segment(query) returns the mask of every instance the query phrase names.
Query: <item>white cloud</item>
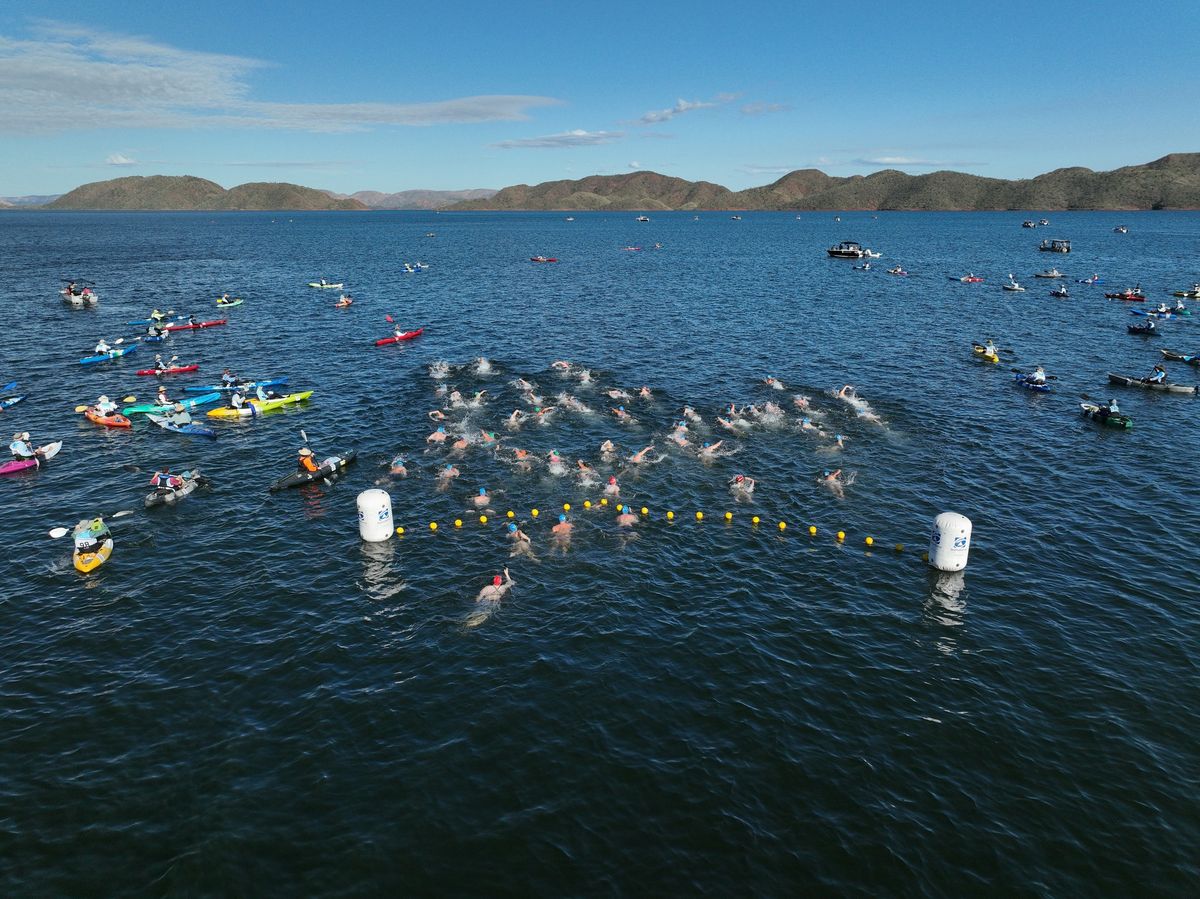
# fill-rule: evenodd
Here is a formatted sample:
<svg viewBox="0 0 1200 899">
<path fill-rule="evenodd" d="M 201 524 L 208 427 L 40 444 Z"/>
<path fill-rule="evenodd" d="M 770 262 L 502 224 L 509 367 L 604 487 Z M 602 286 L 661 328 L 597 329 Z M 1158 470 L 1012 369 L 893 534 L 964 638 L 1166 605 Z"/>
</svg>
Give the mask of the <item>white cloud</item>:
<svg viewBox="0 0 1200 899">
<path fill-rule="evenodd" d="M 594 131 L 590 132 L 579 128 L 571 131 L 538 137 L 506 140 L 494 144 L 491 146 L 502 149 L 547 148 L 572 148 L 612 143 L 625 137 L 623 132 Z"/>
<path fill-rule="evenodd" d="M 666 109 L 651 111 L 644 114 L 637 120 L 640 124 L 646 125 L 657 124 L 668 121 L 683 113 L 698 109 L 715 107 L 719 103 L 704 101 L 687 101 L 679 98 L 675 105 Z"/>
<path fill-rule="evenodd" d="M 641 168 L 641 163 L 635 160 L 628 163 L 628 168 L 631 169 L 636 170 Z"/>
<path fill-rule="evenodd" d="M 137 160 L 126 156 L 120 153 L 111 153 L 105 160 L 105 165 L 116 166 L 134 166 L 139 164 Z"/>
<path fill-rule="evenodd" d="M 37 22 L 30 38 L 21 40 L 0 35 L 0 134 L 52 133 L 83 128 L 243 128 L 332 132 L 363 131 L 379 125 L 427 126 L 440 124 L 527 120 L 529 109 L 562 103 L 552 97 L 524 95 L 484 95 L 415 103 L 354 102 L 317 104 L 264 102 L 252 98 L 249 77 L 267 64 L 255 59 L 176 48 L 135 36 L 107 33 L 63 23 Z"/>
</svg>

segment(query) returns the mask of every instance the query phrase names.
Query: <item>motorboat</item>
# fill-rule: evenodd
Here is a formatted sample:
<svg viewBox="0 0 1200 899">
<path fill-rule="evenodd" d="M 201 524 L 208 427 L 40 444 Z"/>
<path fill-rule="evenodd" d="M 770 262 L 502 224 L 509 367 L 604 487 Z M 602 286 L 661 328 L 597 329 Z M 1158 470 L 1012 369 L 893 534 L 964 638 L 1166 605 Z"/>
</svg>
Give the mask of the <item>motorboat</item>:
<svg viewBox="0 0 1200 899">
<path fill-rule="evenodd" d="M 827 252 L 830 257 L 841 258 L 860 259 L 867 255 L 867 251 L 862 248 L 860 244 L 854 241 L 843 241 L 838 244 L 828 249 Z"/>
<path fill-rule="evenodd" d="M 74 308 L 82 308 L 86 306 L 94 306 L 98 303 L 99 297 L 90 287 L 84 287 L 81 292 L 76 292 L 72 291 L 68 288 L 64 288 L 59 292 L 64 301 Z"/>
<path fill-rule="evenodd" d="M 319 281 L 309 282 L 308 285 L 310 288 L 321 289 L 344 289 L 344 283 L 340 282 L 336 283 L 327 282 L 323 277 Z"/>
<path fill-rule="evenodd" d="M 1034 274 L 1036 278 L 1057 279 L 1065 277 L 1065 275 L 1055 268 Z"/>
<path fill-rule="evenodd" d="M 569 216 L 565 219 L 565 221 L 570 222 L 574 222 L 576 218 Z"/>
<path fill-rule="evenodd" d="M 1025 220 L 1022 224 L 1022 228 L 1037 228 L 1037 223 L 1032 220 Z"/>
<path fill-rule="evenodd" d="M 882 254 L 871 250 L 868 248 L 864 248 L 863 252 L 865 257 L 875 259 L 881 258 Z"/>
<path fill-rule="evenodd" d="M 1039 220 L 1039 225 L 1042 226 L 1048 226 L 1050 223 L 1048 219 L 1042 218 L 1044 219 Z"/>
<path fill-rule="evenodd" d="M 1047 239 L 1042 241 L 1039 247 L 1039 251 L 1066 253 L 1071 252 L 1071 244 L 1070 240 L 1062 239 Z"/>
<path fill-rule="evenodd" d="M 739 215 L 731 215 L 731 220 L 737 221 L 741 221 L 742 219 L 743 218 Z"/>
<path fill-rule="evenodd" d="M 547 257 L 539 255 L 539 256 L 530 257 L 530 262 L 541 263 L 555 263 L 559 260 L 555 257 Z"/>
<path fill-rule="evenodd" d="M 649 222 L 650 218 L 645 215 L 639 215 L 635 220 L 639 222 Z"/>
<path fill-rule="evenodd" d="M 1123 234 L 1128 233 L 1128 229 L 1125 225 L 1120 225 L 1113 229 L 1114 233 L 1118 233 Z"/>
</svg>

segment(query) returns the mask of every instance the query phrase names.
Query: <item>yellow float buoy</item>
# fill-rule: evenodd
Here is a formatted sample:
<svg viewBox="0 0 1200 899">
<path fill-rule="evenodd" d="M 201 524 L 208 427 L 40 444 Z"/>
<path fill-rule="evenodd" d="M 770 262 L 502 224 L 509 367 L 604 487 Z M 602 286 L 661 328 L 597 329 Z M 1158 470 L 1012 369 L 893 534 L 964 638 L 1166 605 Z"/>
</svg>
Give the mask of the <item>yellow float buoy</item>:
<svg viewBox="0 0 1200 899">
<path fill-rule="evenodd" d="M 781 531 L 785 531 L 787 526 L 785 521 L 780 521 L 778 524 L 778 529 Z"/>
<path fill-rule="evenodd" d="M 479 518 L 479 524 L 487 525 L 488 519 L 486 515 L 481 515 Z"/>
<path fill-rule="evenodd" d="M 675 515 L 676 514 L 672 511 L 667 511 L 666 516 L 667 520 L 670 521 L 674 519 Z"/>
<path fill-rule="evenodd" d="M 396 534 L 398 535 L 402 535 L 405 533 L 405 529 L 401 526 L 396 528 Z"/>
<path fill-rule="evenodd" d="M 814 536 L 817 534 L 817 530 L 816 526 L 809 526 L 808 530 L 809 536 Z"/>
<path fill-rule="evenodd" d="M 838 531 L 836 536 L 839 542 L 844 541 L 845 537 L 845 531 Z"/>
<path fill-rule="evenodd" d="M 894 548 L 895 552 L 899 553 L 903 552 L 904 548 L 902 544 L 896 544 Z"/>
<path fill-rule="evenodd" d="M 648 515 L 648 508 L 644 506 L 642 506 L 640 511 L 643 516 Z"/>
<path fill-rule="evenodd" d="M 592 505 L 591 501 L 589 500 L 585 500 L 584 504 L 584 508 L 586 509 L 590 509 Z"/>
<path fill-rule="evenodd" d="M 515 513 L 511 510 L 508 510 L 506 514 L 507 518 L 511 519 L 515 517 Z"/>
<path fill-rule="evenodd" d="M 460 519 L 455 519 L 454 522 L 454 526 L 457 528 L 461 528 L 462 524 L 462 520 Z"/>
<path fill-rule="evenodd" d="M 865 537 L 865 542 L 867 546 L 872 546 L 874 542 L 873 537 L 869 536 Z"/>
<path fill-rule="evenodd" d="M 562 509 L 563 507 L 563 510 L 568 512 L 572 509 L 570 503 L 564 503 Z"/>
<path fill-rule="evenodd" d="M 605 506 L 609 503 L 608 502 L 607 498 L 602 498 L 600 501 L 600 505 Z"/>
<path fill-rule="evenodd" d="M 438 527 L 437 523 L 435 522 L 430 522 L 429 527 L 430 531 L 436 531 Z"/>
<path fill-rule="evenodd" d="M 533 508 L 532 510 L 531 508 L 531 515 L 533 518 L 537 518 L 539 514 L 539 510 L 537 508 Z"/>
<path fill-rule="evenodd" d="M 760 519 L 758 515 L 752 517 L 751 522 L 752 520 L 752 524 L 756 526 L 760 524 Z"/>
<path fill-rule="evenodd" d="M 702 511 L 698 511 L 694 514 L 697 521 L 703 521 L 704 515 Z"/>
<path fill-rule="evenodd" d="M 724 517 L 726 521 L 731 521 L 733 517 L 733 516 L 732 512 L 726 511 L 728 512 L 724 513 Z"/>
</svg>

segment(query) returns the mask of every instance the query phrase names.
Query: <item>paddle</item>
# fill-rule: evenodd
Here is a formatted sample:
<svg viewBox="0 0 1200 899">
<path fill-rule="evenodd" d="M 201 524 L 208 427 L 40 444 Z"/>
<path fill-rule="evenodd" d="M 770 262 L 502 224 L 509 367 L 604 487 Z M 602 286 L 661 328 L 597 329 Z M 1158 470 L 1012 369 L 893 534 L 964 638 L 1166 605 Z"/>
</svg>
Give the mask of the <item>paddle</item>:
<svg viewBox="0 0 1200 899">
<path fill-rule="evenodd" d="M 48 532 L 48 536 L 53 539 L 58 539 L 67 534 L 74 528 L 70 527 L 55 527 Z M 133 510 L 123 510 L 106 516 L 95 516 L 105 520 L 111 520 L 128 516 L 134 514 Z"/>
<path fill-rule="evenodd" d="M 385 314 L 385 320 L 389 323 L 394 323 L 394 320 L 390 314 Z"/>
<path fill-rule="evenodd" d="M 307 435 L 303 427 L 300 432 L 305 448 L 311 449 Z M 321 478 L 326 486 L 332 486 L 332 482 L 328 476 L 326 476 Z"/>
<path fill-rule="evenodd" d="M 7 391 L 13 389 L 17 386 L 18 381 L 12 381 L 0 387 L 0 392 Z"/>
</svg>

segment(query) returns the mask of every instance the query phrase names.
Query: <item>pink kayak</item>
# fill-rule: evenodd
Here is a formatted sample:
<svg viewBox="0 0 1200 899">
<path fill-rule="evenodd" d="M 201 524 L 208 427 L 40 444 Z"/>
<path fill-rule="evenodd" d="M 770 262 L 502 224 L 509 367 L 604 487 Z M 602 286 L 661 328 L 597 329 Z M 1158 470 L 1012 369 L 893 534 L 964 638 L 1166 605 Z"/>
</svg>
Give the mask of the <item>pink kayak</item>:
<svg viewBox="0 0 1200 899">
<path fill-rule="evenodd" d="M 185 373 L 197 371 L 199 367 L 198 363 L 184 366 L 174 366 L 166 368 L 160 371 L 153 368 L 140 370 L 136 372 L 137 375 L 146 376 Z"/>
<path fill-rule="evenodd" d="M 375 346 L 381 346 L 409 340 L 413 339 L 419 336 L 424 332 L 424 327 L 415 330 L 403 332 L 397 335 L 375 341 Z"/>
<path fill-rule="evenodd" d="M 165 330 L 170 332 L 193 329 L 199 329 L 228 324 L 226 319 L 221 319 L 202 322 L 198 322 L 194 324 L 185 323 L 166 326 Z"/>
</svg>

